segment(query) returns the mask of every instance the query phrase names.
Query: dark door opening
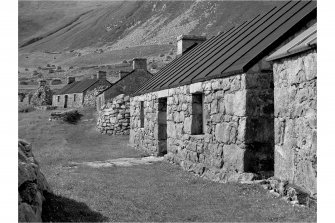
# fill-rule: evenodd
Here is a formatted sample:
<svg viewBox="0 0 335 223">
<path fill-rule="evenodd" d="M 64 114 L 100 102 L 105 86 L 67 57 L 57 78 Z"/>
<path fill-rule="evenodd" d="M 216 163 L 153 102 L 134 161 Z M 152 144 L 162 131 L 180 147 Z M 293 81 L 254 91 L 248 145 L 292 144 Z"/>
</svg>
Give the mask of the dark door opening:
<svg viewBox="0 0 335 223">
<path fill-rule="evenodd" d="M 67 108 L 68 96 L 69 95 L 65 95 L 64 104 L 64 108 Z"/>
<path fill-rule="evenodd" d="M 161 156 L 165 155 L 167 152 L 167 98 L 159 98 L 158 103 L 158 155 Z"/>
</svg>

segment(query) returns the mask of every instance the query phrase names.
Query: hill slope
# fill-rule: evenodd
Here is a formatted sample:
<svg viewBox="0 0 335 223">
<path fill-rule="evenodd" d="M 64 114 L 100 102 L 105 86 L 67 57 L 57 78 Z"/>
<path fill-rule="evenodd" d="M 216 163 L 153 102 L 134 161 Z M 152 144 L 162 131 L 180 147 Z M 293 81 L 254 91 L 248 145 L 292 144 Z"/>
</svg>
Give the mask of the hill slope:
<svg viewBox="0 0 335 223">
<path fill-rule="evenodd" d="M 101 2 L 57 2 L 48 1 L 44 2 L 19 2 L 19 38 L 21 50 L 25 52 L 40 51 L 59 51 L 75 49 L 81 49 L 87 47 L 109 47 L 109 49 L 123 48 L 144 45 L 163 45 L 174 43 L 177 36 L 183 34 L 192 34 L 212 36 L 232 26 L 240 23 L 270 9 L 280 2 L 270 1 L 261 2 L 255 1 L 230 2 L 224 1 L 143 1 Z"/>
</svg>

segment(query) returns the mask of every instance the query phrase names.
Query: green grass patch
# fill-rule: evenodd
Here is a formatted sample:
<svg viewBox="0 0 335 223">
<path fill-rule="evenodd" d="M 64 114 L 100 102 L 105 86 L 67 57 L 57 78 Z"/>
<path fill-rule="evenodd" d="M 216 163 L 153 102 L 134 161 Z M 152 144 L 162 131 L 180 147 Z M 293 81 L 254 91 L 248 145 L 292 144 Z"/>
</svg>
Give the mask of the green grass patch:
<svg viewBox="0 0 335 223">
<path fill-rule="evenodd" d="M 222 184 L 205 180 L 183 170 L 178 166 L 165 162 L 160 162 L 148 165 L 139 165 L 127 167 L 114 166 L 103 168 L 96 168 L 80 165 L 71 165 L 71 162 L 83 162 L 102 161 L 125 157 L 142 157 L 143 153 L 128 146 L 128 136 L 111 136 L 99 134 L 96 128 L 95 111 L 82 110 L 82 119 L 75 125 L 48 121 L 50 111 L 36 111 L 19 114 L 19 136 L 33 143 L 33 153 L 40 164 L 41 169 L 53 190 L 53 194 L 47 196 L 48 202 L 42 217 L 46 221 L 115 221 L 122 222 L 126 221 L 139 222 L 187 221 L 228 222 L 305 222 L 316 221 L 316 210 L 300 207 L 294 207 L 282 200 L 272 197 L 268 192 L 258 185 L 245 185 L 234 183 Z"/>
</svg>

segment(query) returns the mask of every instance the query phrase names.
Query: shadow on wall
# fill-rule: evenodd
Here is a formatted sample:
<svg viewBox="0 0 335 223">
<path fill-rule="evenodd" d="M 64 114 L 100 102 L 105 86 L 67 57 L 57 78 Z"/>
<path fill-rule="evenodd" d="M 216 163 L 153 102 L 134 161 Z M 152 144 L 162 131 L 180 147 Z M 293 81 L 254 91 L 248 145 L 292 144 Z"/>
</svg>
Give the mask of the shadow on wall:
<svg viewBox="0 0 335 223">
<path fill-rule="evenodd" d="M 264 73 L 258 74 L 246 75 L 246 113 L 247 113 L 245 138 L 246 148 L 244 159 L 244 171 L 258 173 L 264 171 L 274 171 L 274 92 L 273 77 L 272 73 Z"/>
<path fill-rule="evenodd" d="M 43 194 L 46 200 L 43 204 L 42 210 L 43 210 L 42 214 L 42 218 L 43 222 L 105 222 L 110 220 L 101 214 L 97 212 L 93 211 L 84 203 L 60 196 L 48 192 Z"/>
</svg>

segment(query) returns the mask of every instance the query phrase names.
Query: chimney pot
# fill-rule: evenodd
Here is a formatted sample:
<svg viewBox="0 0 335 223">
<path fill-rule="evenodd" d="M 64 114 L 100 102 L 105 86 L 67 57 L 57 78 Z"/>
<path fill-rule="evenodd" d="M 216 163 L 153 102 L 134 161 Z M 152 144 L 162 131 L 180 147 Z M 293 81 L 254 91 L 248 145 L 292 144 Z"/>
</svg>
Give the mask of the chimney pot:
<svg viewBox="0 0 335 223">
<path fill-rule="evenodd" d="M 39 80 L 39 86 L 41 87 L 42 86 L 46 86 L 46 80 Z"/>
<path fill-rule="evenodd" d="M 133 70 L 140 69 L 145 70 L 146 72 L 147 68 L 147 59 L 145 58 L 134 58 L 133 61 Z"/>
<path fill-rule="evenodd" d="M 97 74 L 97 79 L 106 79 L 107 73 L 106 71 L 98 71 Z"/>
<path fill-rule="evenodd" d="M 200 44 L 205 41 L 206 41 L 206 36 L 202 36 L 188 35 L 181 35 L 177 37 L 177 56 L 178 56 L 182 55 L 185 51 L 191 47 L 196 43 L 196 44 Z"/>
<path fill-rule="evenodd" d="M 119 79 L 120 79 L 127 75 L 129 72 L 120 70 L 119 73 Z"/>
<path fill-rule="evenodd" d="M 75 77 L 68 77 L 67 80 L 67 84 L 71 84 L 71 83 L 75 82 Z"/>
</svg>

